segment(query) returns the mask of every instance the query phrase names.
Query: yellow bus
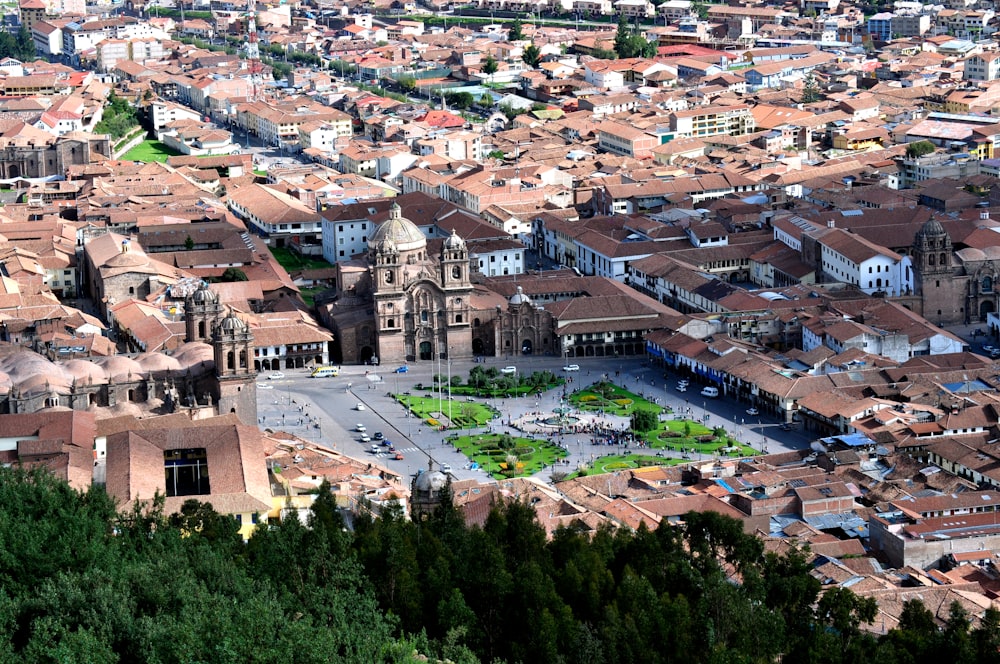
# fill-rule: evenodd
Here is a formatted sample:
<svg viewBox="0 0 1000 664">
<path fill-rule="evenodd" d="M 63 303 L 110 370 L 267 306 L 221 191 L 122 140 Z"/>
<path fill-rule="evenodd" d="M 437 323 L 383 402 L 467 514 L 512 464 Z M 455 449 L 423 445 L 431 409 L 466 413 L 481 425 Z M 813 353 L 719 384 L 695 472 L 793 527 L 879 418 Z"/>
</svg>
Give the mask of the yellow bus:
<svg viewBox="0 0 1000 664">
<path fill-rule="evenodd" d="M 336 366 L 319 366 L 313 370 L 310 377 L 316 378 L 335 377 L 339 377 L 340 368 Z"/>
</svg>

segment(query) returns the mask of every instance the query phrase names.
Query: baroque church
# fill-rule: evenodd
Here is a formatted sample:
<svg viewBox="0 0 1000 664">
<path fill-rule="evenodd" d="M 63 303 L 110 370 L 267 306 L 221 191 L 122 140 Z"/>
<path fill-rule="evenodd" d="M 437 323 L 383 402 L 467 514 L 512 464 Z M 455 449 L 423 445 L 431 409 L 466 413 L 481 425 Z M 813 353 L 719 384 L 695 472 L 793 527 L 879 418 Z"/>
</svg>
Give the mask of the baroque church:
<svg viewBox="0 0 1000 664">
<path fill-rule="evenodd" d="M 639 355 L 644 353 L 644 334 L 677 318 L 681 314 L 622 283 L 603 277 L 574 275 L 567 270 L 551 270 L 532 274 L 486 277 L 475 268 L 478 262 L 454 230 L 449 237 L 429 239 L 394 203 L 388 218 L 368 237 L 366 254 L 336 264 L 338 290 L 333 300 L 319 307 L 322 320 L 332 329 L 339 345 L 340 361 L 346 364 L 368 362 L 389 365 L 453 358 L 537 356 L 587 357 Z"/>
<path fill-rule="evenodd" d="M 368 251 L 365 261 L 338 263 L 339 298 L 329 313 L 329 322 L 339 341 L 344 364 L 374 361 L 389 363 L 471 357 L 472 351 L 470 259 L 465 241 L 453 232 L 450 237 L 432 243 L 441 247 L 436 251 L 429 251 L 427 238 L 413 222 L 405 218 L 399 205 L 393 204 L 388 220 L 381 224 L 368 239 Z"/>
<path fill-rule="evenodd" d="M 254 349 L 253 336 L 247 324 L 231 312 L 225 312 L 215 293 L 203 285 L 187 297 L 185 305 L 186 343 L 168 354 L 161 352 L 146 353 L 134 358 L 121 355 L 54 362 L 45 356 L 18 345 L 0 346 L 0 413 L 30 413 L 52 408 L 91 411 L 102 417 L 187 412 L 193 420 L 234 412 L 244 424 L 257 425 L 256 374 L 253 363 Z"/>
<path fill-rule="evenodd" d="M 930 322 L 939 325 L 967 324 L 986 320 L 987 314 L 997 312 L 1000 295 L 997 284 L 1000 277 L 1000 235 L 996 245 L 982 248 L 965 247 L 955 251 L 952 239 L 940 222 L 933 218 L 924 224 L 915 236 L 913 247 L 913 264 L 918 274 L 922 314 Z"/>
</svg>

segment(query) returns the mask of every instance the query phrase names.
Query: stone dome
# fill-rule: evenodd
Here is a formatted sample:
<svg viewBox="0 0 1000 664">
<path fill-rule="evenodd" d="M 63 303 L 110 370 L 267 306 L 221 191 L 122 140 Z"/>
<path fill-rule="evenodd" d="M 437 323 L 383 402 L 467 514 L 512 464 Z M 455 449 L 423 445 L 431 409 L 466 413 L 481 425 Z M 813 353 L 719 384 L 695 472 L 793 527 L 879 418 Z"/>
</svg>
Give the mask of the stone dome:
<svg viewBox="0 0 1000 664">
<path fill-rule="evenodd" d="M 7 373 L 13 385 L 22 390 L 25 383 L 36 381 L 44 382 L 48 380 L 55 384 L 68 386 L 73 380 L 73 376 L 62 367 L 35 352 L 28 351 L 7 356 L 0 364 L 0 371 Z"/>
<path fill-rule="evenodd" d="M 924 224 L 918 234 L 922 236 L 936 236 L 947 235 L 947 233 L 941 224 L 937 219 L 932 218 Z"/>
<path fill-rule="evenodd" d="M 179 364 L 182 369 L 185 370 L 198 366 L 205 362 L 205 367 L 209 366 L 214 367 L 214 351 L 211 345 L 200 341 L 186 343 L 178 348 L 173 357 Z"/>
<path fill-rule="evenodd" d="M 454 228 L 451 235 L 444 241 L 444 250 L 464 250 L 466 246 L 465 242 L 457 233 Z"/>
<path fill-rule="evenodd" d="M 146 372 L 138 362 L 130 358 L 119 355 L 99 358 L 94 362 L 104 370 L 106 374 L 116 381 L 136 380 L 146 375 Z"/>
<path fill-rule="evenodd" d="M 181 366 L 177 359 L 160 352 L 154 352 L 145 354 L 137 358 L 137 361 L 144 371 L 156 373 L 175 371 L 179 371 Z"/>
<path fill-rule="evenodd" d="M 41 392 L 54 392 L 64 394 L 69 394 L 72 383 L 72 379 L 65 375 L 53 375 L 37 374 L 17 383 L 17 388 L 24 394 L 29 394 Z"/>
<path fill-rule="evenodd" d="M 198 289 L 194 291 L 190 297 L 193 303 L 198 305 L 215 304 L 219 303 L 217 294 L 210 290 L 207 285 L 203 283 Z"/>
<path fill-rule="evenodd" d="M 444 489 L 448 482 L 448 478 L 446 474 L 440 471 L 431 470 L 425 471 L 419 473 L 414 482 L 414 487 L 417 491 L 426 492 L 438 492 Z"/>
<path fill-rule="evenodd" d="M 135 268 L 147 266 L 149 262 L 147 257 L 141 253 L 137 252 L 123 252 L 113 256 L 105 262 L 103 267 L 116 268 Z"/>
<path fill-rule="evenodd" d="M 79 359 L 73 359 L 62 364 L 63 368 L 71 374 L 78 384 L 102 384 L 107 383 L 107 375 L 104 369 L 95 363 L 90 361 Z"/>
<path fill-rule="evenodd" d="M 247 328 L 246 323 L 232 313 L 223 318 L 219 324 L 218 328 L 220 332 L 241 333 L 246 332 Z"/>
<path fill-rule="evenodd" d="M 509 303 L 512 305 L 520 305 L 524 303 L 530 304 L 531 300 L 528 296 L 524 294 L 522 286 L 517 286 L 516 293 L 510 298 Z"/>
<path fill-rule="evenodd" d="M 426 237 L 413 222 L 403 217 L 400 206 L 395 202 L 390 210 L 389 219 L 381 224 L 369 238 L 369 248 L 378 252 L 380 243 L 386 240 L 391 241 L 399 252 L 416 250 L 425 248 L 427 243 Z"/>
</svg>

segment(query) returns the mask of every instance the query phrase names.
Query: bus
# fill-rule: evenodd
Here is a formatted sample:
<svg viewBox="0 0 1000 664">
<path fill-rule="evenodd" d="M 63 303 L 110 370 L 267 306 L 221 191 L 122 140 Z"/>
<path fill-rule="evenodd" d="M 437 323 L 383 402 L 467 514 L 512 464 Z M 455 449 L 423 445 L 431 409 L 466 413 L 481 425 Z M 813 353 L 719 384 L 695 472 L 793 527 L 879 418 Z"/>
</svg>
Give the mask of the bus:
<svg viewBox="0 0 1000 664">
<path fill-rule="evenodd" d="M 336 366 L 322 366 L 315 368 L 311 374 L 311 377 L 316 378 L 335 377 L 339 377 L 340 368 Z"/>
</svg>

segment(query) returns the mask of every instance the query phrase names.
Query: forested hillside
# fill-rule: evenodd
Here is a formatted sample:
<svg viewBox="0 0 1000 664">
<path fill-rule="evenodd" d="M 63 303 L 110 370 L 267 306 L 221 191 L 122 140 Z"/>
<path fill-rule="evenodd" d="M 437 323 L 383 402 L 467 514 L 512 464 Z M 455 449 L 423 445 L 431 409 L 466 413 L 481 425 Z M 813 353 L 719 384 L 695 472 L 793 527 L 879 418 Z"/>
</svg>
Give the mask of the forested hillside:
<svg viewBox="0 0 1000 664">
<path fill-rule="evenodd" d="M 234 522 L 193 501 L 183 515 L 128 513 L 121 517 L 100 489 L 80 495 L 48 475 L 0 468 L 0 662 L 410 662 L 424 656 L 460 662 L 671 662 L 698 663 L 803 662 L 839 663 L 1000 662 L 1000 615 L 991 611 L 975 630 L 958 607 L 943 630 L 918 602 L 907 604 L 901 628 L 877 639 L 858 628 L 875 615 L 875 605 L 843 589 L 821 593 L 802 557 L 764 555 L 760 541 L 743 533 L 737 522 L 712 513 L 687 515 L 685 527 L 663 526 L 655 532 L 601 532 L 593 537 L 567 529 L 548 542 L 528 506 L 517 504 L 494 510 L 484 528 L 466 528 L 457 512 L 446 504 L 431 520 L 416 525 L 393 513 L 376 520 L 362 518 L 348 532 L 328 493 L 317 501 L 307 525 L 293 519 L 259 531 L 247 545 L 239 540 Z"/>
</svg>

